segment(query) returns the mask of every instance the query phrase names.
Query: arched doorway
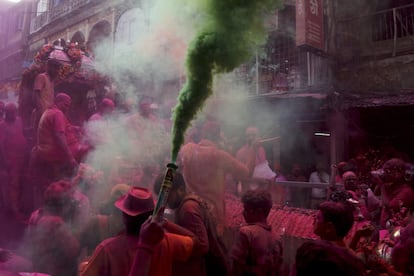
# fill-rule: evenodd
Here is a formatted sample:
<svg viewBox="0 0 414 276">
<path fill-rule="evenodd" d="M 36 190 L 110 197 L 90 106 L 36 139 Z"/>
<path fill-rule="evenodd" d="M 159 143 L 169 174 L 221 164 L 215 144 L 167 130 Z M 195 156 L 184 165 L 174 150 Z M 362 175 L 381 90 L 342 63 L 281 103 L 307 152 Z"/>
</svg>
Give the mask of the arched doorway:
<svg viewBox="0 0 414 276">
<path fill-rule="evenodd" d="M 85 46 L 85 42 L 86 40 L 84 35 L 81 31 L 77 31 L 72 37 L 70 40 L 71 43 L 77 43 L 82 50 Z"/>
<path fill-rule="evenodd" d="M 89 51 L 93 52 L 100 43 L 105 40 L 109 38 L 111 34 L 111 26 L 109 22 L 107 21 L 102 21 L 94 25 L 90 32 L 89 37 L 87 44 L 87 47 Z"/>
<path fill-rule="evenodd" d="M 143 32 L 143 33 L 147 32 L 149 28 L 143 11 L 139 8 L 135 8 L 127 11 L 122 14 L 119 19 L 117 23 L 115 34 L 115 45 L 120 44 L 130 44 L 134 43 L 138 35 L 136 34 L 139 32 Z"/>
</svg>

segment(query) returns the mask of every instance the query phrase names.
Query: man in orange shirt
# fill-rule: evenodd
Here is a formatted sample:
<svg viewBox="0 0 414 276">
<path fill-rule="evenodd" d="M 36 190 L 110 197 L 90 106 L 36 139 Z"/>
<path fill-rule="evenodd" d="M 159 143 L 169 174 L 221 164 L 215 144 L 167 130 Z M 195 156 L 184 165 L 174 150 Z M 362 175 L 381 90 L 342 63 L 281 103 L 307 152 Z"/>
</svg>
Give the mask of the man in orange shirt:
<svg viewBox="0 0 414 276">
<path fill-rule="evenodd" d="M 225 176 L 229 173 L 236 179 L 244 179 L 249 177 L 255 165 L 255 160 L 256 156 L 254 150 L 246 159 L 245 165 L 231 155 L 223 150 L 219 149 L 218 145 L 220 137 L 220 125 L 214 121 L 210 121 L 205 123 L 202 129 L 202 139 L 198 144 L 192 143 L 188 143 L 182 147 L 179 155 L 178 164 L 181 169 L 189 192 L 197 194 L 212 204 L 214 208 L 213 213 L 217 219 L 219 225 L 223 225 L 224 220 L 225 204 L 224 206 Z"/>
<path fill-rule="evenodd" d="M 140 270 L 140 264 L 146 264 L 148 269 L 147 275 L 167 276 L 172 274 L 172 264 L 175 260 L 186 261 L 197 247 L 197 242 L 192 233 L 170 222 L 166 222 L 163 226 L 164 231 L 169 232 L 164 234 L 154 230 L 153 238 L 161 240 L 153 243 L 148 243 L 148 240 L 152 238 L 148 231 L 144 231 L 146 235 L 143 240 L 140 237 L 140 228 L 153 212 L 154 206 L 154 201 L 151 193 L 148 189 L 140 187 L 131 187 L 127 195 L 123 196 L 115 202 L 115 206 L 123 212 L 123 216 L 125 227 L 125 233 L 115 237 L 107 239 L 98 245 L 94 253 L 81 276 L 93 276 L 97 275 L 104 276 L 120 276 L 133 275 Z M 151 255 L 146 256 L 141 253 L 147 252 Z"/>
<path fill-rule="evenodd" d="M 33 88 L 34 92 L 34 96 L 36 103 L 36 113 L 32 121 L 34 124 L 34 129 L 36 129 L 41 116 L 46 109 L 54 105 L 54 80 L 57 78 L 59 69 L 60 69 L 61 65 L 59 61 L 55 59 L 49 59 L 46 64 L 46 72 L 38 74 L 35 79 Z"/>
<path fill-rule="evenodd" d="M 250 189 L 256 189 L 258 188 L 265 189 L 269 188 L 269 184 L 275 179 L 276 175 L 271 169 L 268 164 L 265 150 L 263 146 L 260 142 L 259 131 L 257 127 L 253 126 L 247 127 L 245 132 L 246 142 L 238 151 L 235 157 L 240 161 L 244 163 L 248 162 L 251 155 L 255 155 L 255 168 L 253 172 L 252 178 L 248 179 L 244 179 L 242 182 L 242 188 L 243 192 L 244 192 Z"/>
</svg>

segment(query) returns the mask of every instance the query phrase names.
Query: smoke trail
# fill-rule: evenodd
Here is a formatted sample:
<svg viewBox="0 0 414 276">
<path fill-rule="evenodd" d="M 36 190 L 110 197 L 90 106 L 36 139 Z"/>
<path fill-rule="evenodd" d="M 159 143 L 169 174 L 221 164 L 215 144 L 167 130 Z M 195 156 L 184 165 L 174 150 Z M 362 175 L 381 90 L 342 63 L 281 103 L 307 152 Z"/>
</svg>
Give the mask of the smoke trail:
<svg viewBox="0 0 414 276">
<path fill-rule="evenodd" d="M 251 55 L 253 49 L 264 42 L 266 37 L 263 24 L 263 16 L 266 11 L 270 11 L 276 8 L 277 0 L 210 0 L 205 3 L 209 20 L 192 42 L 188 50 L 186 62 L 186 72 L 187 80 L 179 95 L 177 105 L 174 110 L 173 118 L 172 141 L 172 161 L 175 162 L 180 147 L 184 141 L 184 133 L 189 126 L 191 121 L 202 107 L 207 98 L 212 94 L 212 87 L 214 74 L 229 72 L 247 60 Z"/>
</svg>

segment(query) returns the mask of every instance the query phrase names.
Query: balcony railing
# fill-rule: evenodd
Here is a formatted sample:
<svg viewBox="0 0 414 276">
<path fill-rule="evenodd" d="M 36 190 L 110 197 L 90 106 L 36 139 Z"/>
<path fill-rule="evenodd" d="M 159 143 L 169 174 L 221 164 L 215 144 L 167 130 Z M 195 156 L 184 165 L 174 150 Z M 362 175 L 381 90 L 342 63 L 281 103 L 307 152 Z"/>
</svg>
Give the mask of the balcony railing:
<svg viewBox="0 0 414 276">
<path fill-rule="evenodd" d="M 358 53 L 360 55 L 367 56 L 375 54 L 378 55 L 390 55 L 395 56 L 399 52 L 403 52 L 414 49 L 413 43 L 414 39 L 414 4 L 411 4 L 377 12 L 356 18 L 344 19 L 337 21 L 337 46 L 339 50 L 348 49 L 353 49 L 352 54 Z"/>
<path fill-rule="evenodd" d="M 91 2 L 93 0 L 73 0 L 71 1 L 63 2 L 52 9 L 51 16 L 51 20 L 53 20 L 68 14 L 73 11 L 78 9 L 87 4 Z"/>
<path fill-rule="evenodd" d="M 373 34 L 372 38 L 376 41 L 393 39 L 396 37 L 404 37 L 414 35 L 414 3 L 413 5 L 393 9 L 385 11 L 381 13 L 373 15 L 374 22 L 373 27 Z"/>
<path fill-rule="evenodd" d="M 30 33 L 33 33 L 37 31 L 47 24 L 48 24 L 49 20 L 49 13 L 47 12 L 45 12 L 38 15 L 36 17 L 32 18 L 30 26 Z"/>
<path fill-rule="evenodd" d="M 30 31 L 32 33 L 37 31 L 49 23 L 57 19 L 67 15 L 72 12 L 77 10 L 90 3 L 95 0 L 71 0 L 69 1 L 65 1 L 52 8 L 47 12 L 41 14 L 33 18 L 32 18 Z"/>
<path fill-rule="evenodd" d="M 296 47 L 295 41 L 290 36 L 270 36 L 267 44 L 262 51 L 258 52 L 255 59 L 251 62 L 240 67 L 236 71 L 237 78 L 243 83 L 247 83 L 250 95 L 281 94 L 303 91 L 309 91 L 315 88 L 320 88 L 329 85 L 331 78 L 331 72 L 327 58 L 318 54 Z"/>
</svg>

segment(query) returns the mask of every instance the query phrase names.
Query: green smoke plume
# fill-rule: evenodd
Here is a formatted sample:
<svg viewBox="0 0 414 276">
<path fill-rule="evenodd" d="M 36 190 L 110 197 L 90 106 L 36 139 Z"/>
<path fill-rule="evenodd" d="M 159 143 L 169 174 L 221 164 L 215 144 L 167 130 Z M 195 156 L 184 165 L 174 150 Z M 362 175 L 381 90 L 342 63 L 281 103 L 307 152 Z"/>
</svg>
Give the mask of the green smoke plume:
<svg viewBox="0 0 414 276">
<path fill-rule="evenodd" d="M 186 60 L 186 74 L 187 80 L 179 95 L 177 105 L 174 110 L 173 117 L 172 142 L 172 161 L 175 162 L 180 148 L 184 141 L 184 135 L 192 120 L 201 109 L 207 99 L 212 93 L 213 78 L 214 74 L 229 72 L 248 60 L 257 46 L 265 42 L 266 34 L 264 29 L 263 20 L 267 12 L 275 10 L 278 0 L 203 0 L 203 4 L 207 11 L 207 22 L 191 43 L 188 50 Z"/>
</svg>

